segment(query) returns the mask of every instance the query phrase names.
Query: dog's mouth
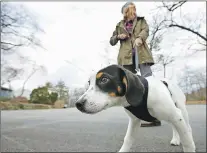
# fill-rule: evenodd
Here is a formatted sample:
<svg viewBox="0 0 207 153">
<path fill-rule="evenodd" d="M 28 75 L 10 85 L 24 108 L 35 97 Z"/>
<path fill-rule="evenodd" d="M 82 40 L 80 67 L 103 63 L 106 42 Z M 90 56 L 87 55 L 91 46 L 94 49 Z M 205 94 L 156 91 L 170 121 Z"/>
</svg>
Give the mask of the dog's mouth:
<svg viewBox="0 0 207 153">
<path fill-rule="evenodd" d="M 93 111 L 85 110 L 81 110 L 81 112 L 87 114 L 91 114 L 92 115 L 97 113 L 101 111 L 102 110 L 98 111 Z"/>
<path fill-rule="evenodd" d="M 108 105 L 107 103 L 102 109 L 90 110 L 89 110 L 85 108 L 79 109 L 82 113 L 88 114 L 92 114 L 90 115 L 95 114 L 96 114 L 106 109 L 107 109 Z"/>
<path fill-rule="evenodd" d="M 89 114 L 91 114 L 92 115 L 97 113 L 101 111 L 94 112 L 92 111 L 82 111 L 82 113 Z"/>
</svg>

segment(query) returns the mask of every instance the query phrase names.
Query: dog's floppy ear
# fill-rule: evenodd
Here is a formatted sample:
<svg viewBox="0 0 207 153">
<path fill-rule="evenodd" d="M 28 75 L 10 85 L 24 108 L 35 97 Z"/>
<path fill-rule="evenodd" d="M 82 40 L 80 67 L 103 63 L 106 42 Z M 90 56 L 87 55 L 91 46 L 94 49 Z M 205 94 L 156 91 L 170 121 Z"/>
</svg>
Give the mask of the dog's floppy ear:
<svg viewBox="0 0 207 153">
<path fill-rule="evenodd" d="M 144 86 L 138 76 L 137 76 L 130 71 L 126 69 L 121 66 L 119 66 L 121 70 L 122 70 L 124 74 L 122 75 L 123 77 L 122 81 L 126 88 L 125 95 L 126 99 L 129 104 L 133 106 L 137 106 L 140 105 L 141 101 L 142 101 L 145 90 Z"/>
</svg>

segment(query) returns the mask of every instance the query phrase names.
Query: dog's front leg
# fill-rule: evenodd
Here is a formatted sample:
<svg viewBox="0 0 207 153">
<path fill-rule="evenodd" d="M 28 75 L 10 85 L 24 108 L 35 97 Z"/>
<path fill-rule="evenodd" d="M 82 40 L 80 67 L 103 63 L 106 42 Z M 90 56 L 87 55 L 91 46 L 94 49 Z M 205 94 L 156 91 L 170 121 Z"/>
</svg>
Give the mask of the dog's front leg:
<svg viewBox="0 0 207 153">
<path fill-rule="evenodd" d="M 141 120 L 137 118 L 133 115 L 127 110 L 126 111 L 129 116 L 129 121 L 127 130 L 124 140 L 123 144 L 120 150 L 118 151 L 121 152 L 129 152 L 132 145 L 135 139 L 136 133 L 137 135 L 138 130 L 141 125 Z"/>
</svg>

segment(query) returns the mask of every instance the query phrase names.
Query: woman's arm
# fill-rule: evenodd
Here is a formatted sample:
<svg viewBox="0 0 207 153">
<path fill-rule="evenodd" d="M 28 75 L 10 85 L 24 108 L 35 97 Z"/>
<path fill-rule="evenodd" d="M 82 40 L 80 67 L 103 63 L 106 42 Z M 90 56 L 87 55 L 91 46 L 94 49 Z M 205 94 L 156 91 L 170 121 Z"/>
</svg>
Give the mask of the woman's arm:
<svg viewBox="0 0 207 153">
<path fill-rule="evenodd" d="M 139 37 L 143 40 L 141 41 L 146 41 L 147 37 L 148 39 L 149 33 L 149 27 L 145 19 L 143 19 L 142 22 L 141 29 L 142 29 L 139 35 L 137 36 Z"/>
<path fill-rule="evenodd" d="M 119 39 L 118 40 L 118 36 L 117 29 L 115 29 L 112 36 L 111 36 L 110 40 L 110 44 L 113 46 L 115 46 L 117 43 Z"/>
</svg>

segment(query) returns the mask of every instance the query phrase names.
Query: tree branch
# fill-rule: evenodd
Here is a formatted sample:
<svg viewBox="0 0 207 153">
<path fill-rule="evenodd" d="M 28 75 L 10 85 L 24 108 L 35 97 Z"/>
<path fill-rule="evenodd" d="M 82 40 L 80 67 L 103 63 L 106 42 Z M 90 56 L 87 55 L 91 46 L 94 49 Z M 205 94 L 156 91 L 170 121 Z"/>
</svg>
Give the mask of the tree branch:
<svg viewBox="0 0 207 153">
<path fill-rule="evenodd" d="M 169 27 L 178 27 L 178 28 L 186 30 L 191 32 L 195 34 L 204 40 L 207 41 L 207 39 L 204 35 L 203 37 L 199 32 L 194 31 L 194 30 L 184 26 L 176 24 L 170 24 Z"/>
<path fill-rule="evenodd" d="M 171 5 L 167 5 L 163 2 L 165 1 L 162 1 L 163 5 L 163 7 L 167 8 L 168 10 L 168 11 L 172 12 L 176 10 L 176 9 L 180 7 L 185 3 L 188 1 L 181 1 L 174 3 L 170 6 Z"/>
</svg>

